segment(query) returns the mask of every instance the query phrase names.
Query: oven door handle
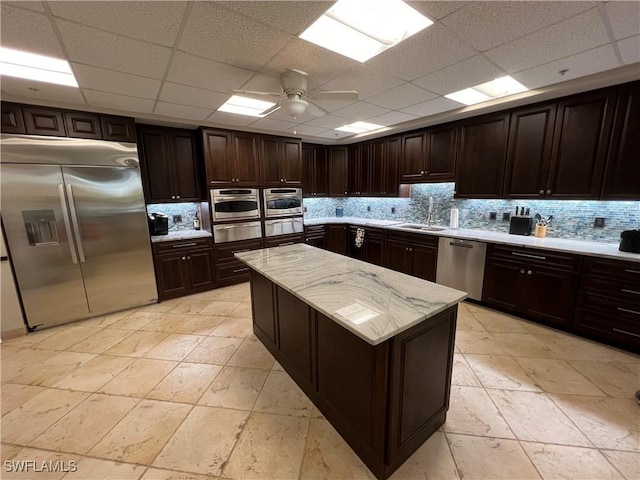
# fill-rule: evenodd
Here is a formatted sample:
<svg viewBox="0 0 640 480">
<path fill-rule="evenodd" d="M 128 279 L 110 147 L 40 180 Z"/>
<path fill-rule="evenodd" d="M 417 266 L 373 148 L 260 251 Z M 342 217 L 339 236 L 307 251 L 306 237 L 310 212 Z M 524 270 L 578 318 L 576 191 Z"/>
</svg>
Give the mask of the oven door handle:
<svg viewBox="0 0 640 480">
<path fill-rule="evenodd" d="M 214 198 L 214 203 L 218 203 L 228 201 L 252 201 L 252 200 L 257 202 L 257 196 L 253 195 L 248 195 L 244 196 L 222 197 L 218 197 Z"/>
</svg>

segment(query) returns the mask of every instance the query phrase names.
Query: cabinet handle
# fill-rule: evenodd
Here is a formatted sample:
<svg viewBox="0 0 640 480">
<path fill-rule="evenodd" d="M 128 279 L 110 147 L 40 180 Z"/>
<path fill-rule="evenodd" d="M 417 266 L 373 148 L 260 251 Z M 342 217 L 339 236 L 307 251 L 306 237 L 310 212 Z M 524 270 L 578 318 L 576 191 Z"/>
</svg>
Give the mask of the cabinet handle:
<svg viewBox="0 0 640 480">
<path fill-rule="evenodd" d="M 628 313 L 637 314 L 635 315 L 640 315 L 640 311 L 637 311 L 620 307 L 617 307 L 617 310 L 620 311 Z"/>
<path fill-rule="evenodd" d="M 192 242 L 190 243 L 186 243 L 173 245 L 172 248 L 179 248 L 195 246 L 198 244 L 196 242 Z"/>
<path fill-rule="evenodd" d="M 449 242 L 450 246 L 466 248 L 471 249 L 473 248 L 473 245 L 471 244 L 457 243 L 453 242 Z"/>
<path fill-rule="evenodd" d="M 520 271 L 521 274 L 524 274 L 525 272 L 524 268 L 523 270 L 522 268 Z"/>
<path fill-rule="evenodd" d="M 347 191 L 345 191 L 344 193 L 346 196 L 347 192 Z"/>
<path fill-rule="evenodd" d="M 183 261 L 186 260 L 185 256 L 181 257 L 181 258 Z"/>
<path fill-rule="evenodd" d="M 635 337 L 639 337 L 640 339 L 640 335 L 634 333 L 619 329 L 615 328 L 612 328 L 612 330 L 618 333 L 620 333 L 633 336 Z"/>
<path fill-rule="evenodd" d="M 628 289 L 621 289 L 622 292 L 630 293 L 640 295 L 640 291 L 636 291 Z"/>
<path fill-rule="evenodd" d="M 632 273 L 640 274 L 640 270 L 625 269 L 625 272 Z"/>
<path fill-rule="evenodd" d="M 237 273 L 247 271 L 249 270 L 249 267 L 244 268 L 238 269 L 233 270 L 233 273 Z"/>
<path fill-rule="evenodd" d="M 527 254 L 516 252 L 512 252 L 511 251 L 512 255 L 517 256 L 536 259 L 542 260 L 546 260 L 546 257 L 537 255 Z"/>
<path fill-rule="evenodd" d="M 174 199 L 176 198 L 175 195 L 172 195 L 171 198 Z"/>
<path fill-rule="evenodd" d="M 539 190 L 539 195 L 543 195 L 545 193 L 544 190 Z"/>
<path fill-rule="evenodd" d="M 549 189 L 550 190 L 546 190 L 546 194 L 549 194 L 547 195 L 551 194 L 551 190 Z"/>
<path fill-rule="evenodd" d="M 179 199 L 181 198 L 180 195 L 177 195 L 176 198 Z"/>
<path fill-rule="evenodd" d="M 528 275 L 532 275 L 532 271 L 530 270 L 528 270 L 527 273 Z"/>
<path fill-rule="evenodd" d="M 187 256 L 187 260 L 190 260 L 192 258 L 189 256 Z"/>
<path fill-rule="evenodd" d="M 280 180 L 281 183 L 285 181 L 284 180 L 282 177 Z"/>
</svg>

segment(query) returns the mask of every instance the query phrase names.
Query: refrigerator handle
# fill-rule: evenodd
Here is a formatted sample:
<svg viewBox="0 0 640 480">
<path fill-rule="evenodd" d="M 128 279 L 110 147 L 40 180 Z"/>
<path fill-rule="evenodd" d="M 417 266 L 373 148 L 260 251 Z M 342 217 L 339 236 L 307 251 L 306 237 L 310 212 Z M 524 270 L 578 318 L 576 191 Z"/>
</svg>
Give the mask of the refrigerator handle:
<svg viewBox="0 0 640 480">
<path fill-rule="evenodd" d="M 72 188 L 71 184 L 66 184 L 67 191 L 67 195 L 69 203 L 70 210 L 72 223 L 74 228 L 76 243 L 80 260 L 81 263 L 85 263 L 86 259 L 85 258 L 82 242 L 80 234 L 80 230 L 77 213 L 74 200 Z"/>
<path fill-rule="evenodd" d="M 73 238 L 72 231 L 70 223 L 68 211 L 65 199 L 64 188 L 62 184 L 58 184 L 58 187 L 60 200 L 65 228 L 73 264 L 77 264 L 78 261 L 72 238 Z"/>
</svg>

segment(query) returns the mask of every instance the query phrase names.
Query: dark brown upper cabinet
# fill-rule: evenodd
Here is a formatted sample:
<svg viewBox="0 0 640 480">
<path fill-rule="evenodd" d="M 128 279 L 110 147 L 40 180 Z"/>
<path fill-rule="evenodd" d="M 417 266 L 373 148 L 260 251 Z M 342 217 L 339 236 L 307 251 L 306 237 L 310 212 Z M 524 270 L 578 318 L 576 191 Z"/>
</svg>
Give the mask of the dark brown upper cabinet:
<svg viewBox="0 0 640 480">
<path fill-rule="evenodd" d="M 599 197 L 603 178 L 606 157 L 608 150 L 616 98 L 616 90 L 606 89 L 570 97 L 558 103 L 555 126 L 550 168 L 545 194 L 554 198 L 565 199 L 595 199 Z"/>
<path fill-rule="evenodd" d="M 300 140 L 269 136 L 260 136 L 259 142 L 260 160 L 263 170 L 263 180 L 265 185 L 281 185 L 300 186 L 302 182 L 302 156 L 301 149 L 302 145 Z"/>
<path fill-rule="evenodd" d="M 546 196 L 547 185 L 556 113 L 556 103 L 552 103 L 519 109 L 511 113 L 504 192 L 505 198 L 533 198 Z"/>
<path fill-rule="evenodd" d="M 397 196 L 399 187 L 398 182 L 398 167 L 401 151 L 401 137 L 390 137 L 372 141 L 370 145 L 369 177 L 370 181 L 369 194 L 376 197 L 393 196 Z"/>
<path fill-rule="evenodd" d="M 201 201 L 200 181 L 197 158 L 196 139 L 194 131 L 158 127 L 152 126 L 138 125 L 138 141 L 144 182 L 145 196 L 148 203 Z"/>
<path fill-rule="evenodd" d="M 303 195 L 309 197 L 317 196 L 321 197 L 325 197 L 329 195 L 329 191 L 328 148 L 321 145 L 306 144 L 302 146 L 302 167 Z"/>
<path fill-rule="evenodd" d="M 347 147 L 331 147 L 328 149 L 329 177 L 329 194 L 333 197 L 340 197 L 348 195 L 348 154 Z"/>
<path fill-rule="evenodd" d="M 400 183 L 419 183 L 453 181 L 455 177 L 455 168 L 457 137 L 457 124 L 450 123 L 419 132 L 402 135 L 402 145 Z"/>
<path fill-rule="evenodd" d="M 65 128 L 63 115 L 62 111 L 54 109 L 42 107 L 37 107 L 25 106 L 22 108 L 25 124 L 27 134 L 65 137 L 67 134 Z"/>
<path fill-rule="evenodd" d="M 135 123 L 133 118 L 116 116 L 109 116 L 101 115 L 100 117 L 101 123 L 102 139 L 111 141 L 132 142 L 136 142 L 135 129 Z"/>
<path fill-rule="evenodd" d="M 427 138 L 425 131 L 406 134 L 401 137 L 402 146 L 401 151 L 400 181 L 406 183 L 416 183 L 421 182 L 424 176 Z"/>
<path fill-rule="evenodd" d="M 360 196 L 369 194 L 371 170 L 370 166 L 371 156 L 371 145 L 368 141 L 367 143 L 359 144 L 348 147 L 348 187 L 349 196 Z"/>
<path fill-rule="evenodd" d="M 1 132 L 11 134 L 25 134 L 26 132 L 22 111 L 20 105 L 3 102 L 1 104 Z"/>
<path fill-rule="evenodd" d="M 202 130 L 204 155 L 207 183 L 211 187 L 220 185 L 221 186 L 235 185 L 240 186 L 260 186 L 260 168 L 259 164 L 257 135 L 245 132 L 235 132 L 207 128 Z"/>
<path fill-rule="evenodd" d="M 65 110 L 64 115 L 68 137 L 96 139 L 101 139 L 103 138 L 101 126 L 100 115 L 84 112 L 66 111 Z"/>
<path fill-rule="evenodd" d="M 458 170 L 455 195 L 456 198 L 500 198 L 502 193 L 507 147 L 507 141 L 509 126 L 509 113 L 499 113 L 465 120 L 460 123 L 460 141 L 458 157 Z"/>
<path fill-rule="evenodd" d="M 635 82 L 624 85 L 619 89 L 619 93 L 604 182 L 601 198 L 605 200 L 640 200 L 640 82 Z"/>
</svg>

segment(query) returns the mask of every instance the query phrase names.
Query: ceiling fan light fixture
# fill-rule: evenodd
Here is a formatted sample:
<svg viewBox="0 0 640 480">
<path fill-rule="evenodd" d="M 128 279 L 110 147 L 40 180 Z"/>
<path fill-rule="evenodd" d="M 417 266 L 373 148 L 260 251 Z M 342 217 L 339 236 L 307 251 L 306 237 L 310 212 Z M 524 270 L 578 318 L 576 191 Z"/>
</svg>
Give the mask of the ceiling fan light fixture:
<svg viewBox="0 0 640 480">
<path fill-rule="evenodd" d="M 296 117 L 303 114 L 306 110 L 310 103 L 300 98 L 293 97 L 295 98 L 288 98 L 281 100 L 280 104 L 285 111 L 292 117 Z"/>
<path fill-rule="evenodd" d="M 68 62 L 65 60 L 60 59 L 8 48 L 0 47 L 0 75 L 3 75 L 78 88 L 78 84 Z"/>
<path fill-rule="evenodd" d="M 263 117 L 267 114 L 265 112 L 275 106 L 276 104 L 272 102 L 263 101 L 237 95 L 232 95 L 222 106 L 218 107 L 218 111 L 237 114 L 259 117 Z"/>
</svg>

